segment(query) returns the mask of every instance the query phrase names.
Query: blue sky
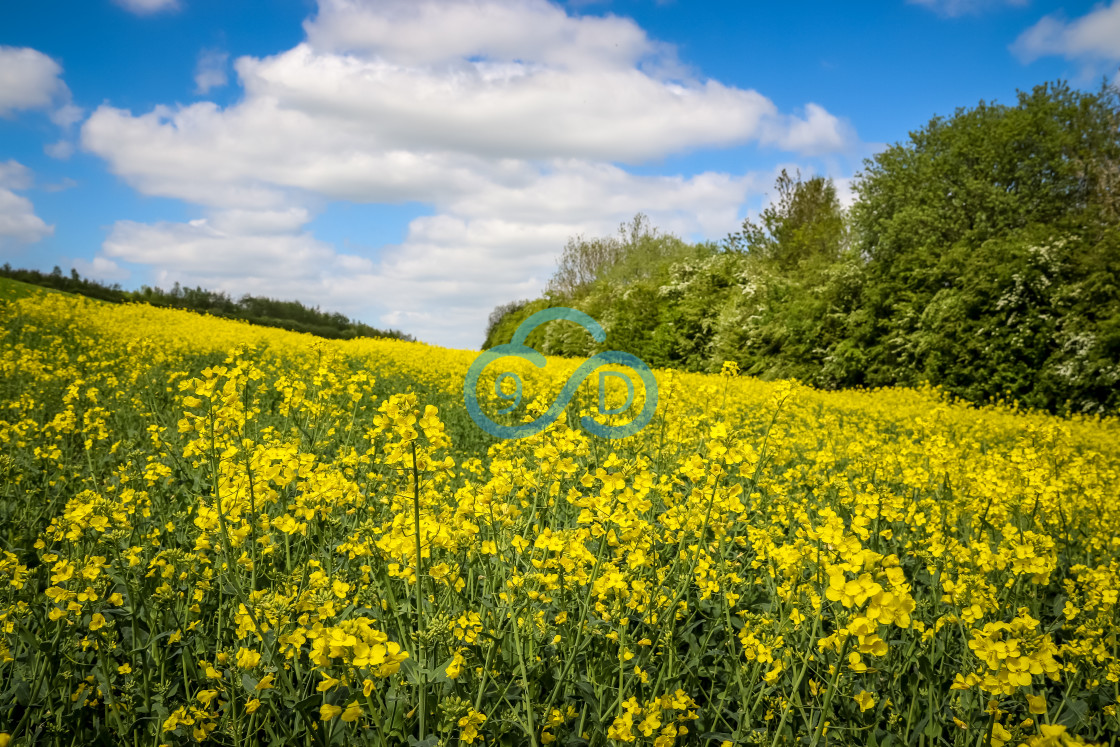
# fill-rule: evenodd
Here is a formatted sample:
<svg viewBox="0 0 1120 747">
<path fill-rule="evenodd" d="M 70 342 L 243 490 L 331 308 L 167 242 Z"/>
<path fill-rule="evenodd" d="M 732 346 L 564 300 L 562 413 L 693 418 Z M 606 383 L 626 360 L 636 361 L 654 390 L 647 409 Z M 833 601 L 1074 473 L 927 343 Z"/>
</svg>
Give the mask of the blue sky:
<svg viewBox="0 0 1120 747">
<path fill-rule="evenodd" d="M 57 264 L 128 288 L 175 283 L 296 299 L 451 347 L 476 348 L 494 305 L 540 292 L 568 236 L 607 234 L 641 210 L 659 227 L 690 239 L 719 239 L 762 206 L 781 167 L 832 176 L 845 195 L 864 158 L 939 115 L 985 100 L 1012 103 L 1016 92 L 1058 77 L 1092 90 L 1120 64 L 1120 3 L 960 0 L 788 4 L 728 2 L 445 0 L 45 0 L 6 6 L 0 26 L 0 262 L 47 270 Z"/>
</svg>

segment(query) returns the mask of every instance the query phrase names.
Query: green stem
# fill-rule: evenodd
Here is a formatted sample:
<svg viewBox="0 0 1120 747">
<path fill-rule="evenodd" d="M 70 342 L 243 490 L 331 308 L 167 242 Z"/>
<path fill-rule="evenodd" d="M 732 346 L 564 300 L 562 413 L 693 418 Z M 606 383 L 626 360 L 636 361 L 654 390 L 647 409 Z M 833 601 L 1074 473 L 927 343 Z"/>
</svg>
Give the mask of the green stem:
<svg viewBox="0 0 1120 747">
<path fill-rule="evenodd" d="M 415 543 L 415 595 L 417 620 L 416 629 L 416 643 L 417 663 L 419 683 L 419 721 L 418 732 L 420 741 L 425 740 L 426 718 L 427 714 L 425 661 L 422 652 L 424 629 L 424 618 L 422 610 L 423 595 L 422 586 L 422 549 L 421 542 L 419 477 L 416 444 L 411 441 Z"/>
<path fill-rule="evenodd" d="M 530 685 L 525 664 L 520 638 L 518 631 L 519 626 L 516 611 L 514 611 L 514 617 L 512 625 L 518 657 L 518 662 L 522 677 L 523 696 L 522 700 L 525 708 L 531 745 L 537 747 L 537 742 L 534 723 L 530 692 Z"/>
</svg>

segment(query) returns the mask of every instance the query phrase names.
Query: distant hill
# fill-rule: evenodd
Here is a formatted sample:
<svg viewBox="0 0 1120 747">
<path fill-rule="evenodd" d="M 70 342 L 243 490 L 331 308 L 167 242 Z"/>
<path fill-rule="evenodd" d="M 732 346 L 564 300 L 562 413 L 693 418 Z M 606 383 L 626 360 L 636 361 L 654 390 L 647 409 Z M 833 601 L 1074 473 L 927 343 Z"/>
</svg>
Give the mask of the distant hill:
<svg viewBox="0 0 1120 747">
<path fill-rule="evenodd" d="M 12 301 L 22 298 L 31 296 L 39 293 L 60 292 L 53 289 L 43 287 L 36 285 L 23 282 L 6 277 L 0 277 L 0 301 Z"/>
<path fill-rule="evenodd" d="M 251 324 L 280 328 L 330 339 L 385 338 L 414 341 L 412 336 L 397 330 L 382 330 L 351 319 L 339 313 L 324 312 L 317 308 L 310 308 L 297 301 L 285 301 L 248 295 L 235 300 L 223 292 L 208 291 L 202 288 L 182 288 L 177 282 L 170 291 L 146 286 L 137 291 L 125 291 L 117 284 L 110 286 L 89 278 L 82 278 L 74 268 L 66 276 L 57 265 L 49 275 L 36 270 L 14 269 L 7 262 L 0 270 L 0 300 L 9 300 L 28 295 L 38 289 L 71 293 L 111 303 L 143 303 L 159 307 L 186 309 L 221 317 L 243 320 Z"/>
</svg>

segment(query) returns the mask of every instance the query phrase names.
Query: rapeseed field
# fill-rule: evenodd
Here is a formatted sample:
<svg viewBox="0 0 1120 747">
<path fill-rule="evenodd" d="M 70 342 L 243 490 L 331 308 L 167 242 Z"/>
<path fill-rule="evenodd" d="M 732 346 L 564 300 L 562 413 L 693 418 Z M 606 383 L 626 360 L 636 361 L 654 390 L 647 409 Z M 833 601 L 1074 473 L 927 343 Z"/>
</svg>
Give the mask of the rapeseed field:
<svg viewBox="0 0 1120 747">
<path fill-rule="evenodd" d="M 625 440 L 596 439 L 577 426 L 580 415 L 596 413 L 591 389 L 543 434 L 498 442 L 475 427 L 463 407 L 463 379 L 476 354 L 396 341 L 334 342 L 187 313 L 42 294 L 0 304 L 0 745 L 654 745 L 1115 745 L 1120 727 L 1120 423 L 1111 418 L 1060 419 L 999 403 L 978 409 L 951 402 L 934 390 L 824 391 L 739 377 L 731 364 L 719 376 L 656 371 L 660 401 L 652 423 Z M 524 370 L 525 398 L 512 419 L 543 412 L 579 361 L 552 360 L 544 370 Z M 493 406 L 492 379 L 478 386 Z"/>
</svg>

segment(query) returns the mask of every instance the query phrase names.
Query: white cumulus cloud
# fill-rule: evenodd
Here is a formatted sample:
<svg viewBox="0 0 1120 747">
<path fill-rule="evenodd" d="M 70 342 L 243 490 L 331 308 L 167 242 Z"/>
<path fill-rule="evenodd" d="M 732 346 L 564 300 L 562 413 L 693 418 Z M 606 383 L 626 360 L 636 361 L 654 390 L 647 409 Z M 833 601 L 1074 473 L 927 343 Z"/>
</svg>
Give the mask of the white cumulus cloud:
<svg viewBox="0 0 1120 747">
<path fill-rule="evenodd" d="M 797 112 L 782 111 L 762 93 L 700 77 L 679 64 L 672 47 L 652 39 L 632 19 L 575 15 L 546 0 L 480 0 L 470 3 L 430 0 L 320 0 L 318 13 L 305 23 L 306 41 L 269 57 L 242 57 L 233 63 L 245 95 L 227 108 L 206 101 L 136 113 L 103 104 L 82 124 L 81 146 L 105 159 L 113 172 L 143 193 L 181 199 L 201 207 L 205 217 L 186 223 L 117 223 L 103 248 L 106 258 L 150 265 L 160 278 L 240 292 L 282 294 L 409 330 L 434 343 L 475 346 L 493 305 L 541 290 L 567 238 L 576 233 L 610 233 L 640 210 L 663 229 L 683 235 L 719 236 L 736 227 L 744 201 L 769 187 L 769 176 L 712 173 L 637 177 L 627 167 L 691 150 L 752 144 L 803 155 L 848 153 L 858 141 L 845 121 L 811 101 Z M 318 208 L 329 201 L 430 204 L 434 214 L 413 220 L 404 241 L 370 256 L 341 253 L 313 236 L 308 226 Z"/>
<path fill-rule="evenodd" d="M 250 273 L 266 276 L 273 279 L 297 279 L 315 273 L 329 264 L 334 254 L 330 247 L 304 232 L 253 231 L 261 226 L 242 215 L 230 215 L 218 212 L 212 216 L 183 223 L 164 222 L 153 224 L 118 221 L 104 244 L 105 254 L 109 257 L 135 263 L 158 265 L 188 276 L 204 277 L 222 285 Z M 275 215 L 265 215 L 264 223 L 275 219 Z"/>
<path fill-rule="evenodd" d="M 24 190 L 30 187 L 33 182 L 32 172 L 25 166 L 14 160 L 10 159 L 6 162 L 0 162 L 0 188 L 20 190 Z"/>
<path fill-rule="evenodd" d="M 494 61 L 529 61 L 552 67 L 602 69 L 626 69 L 645 57 L 672 54 L 671 47 L 652 41 L 633 20 L 618 17 L 570 16 L 560 6 L 541 0 L 476 0 L 470 3 L 440 0 L 320 0 L 318 16 L 304 24 L 309 40 L 313 47 L 327 52 L 350 53 L 393 60 L 403 65 L 459 64 L 466 60 L 482 58 Z"/>
<path fill-rule="evenodd" d="M 0 45 L 0 116 L 7 117 L 20 110 L 50 110 L 53 119 L 61 126 L 72 124 L 81 118 L 82 111 L 70 103 L 70 91 L 61 78 L 62 67 L 48 55 L 31 48 Z"/>
<path fill-rule="evenodd" d="M 54 227 L 47 224 L 35 214 L 33 205 L 26 197 L 16 194 L 14 190 L 24 190 L 30 187 L 33 181 L 32 173 L 23 165 L 13 160 L 0 163 L 0 250 L 14 248 L 34 243 L 53 233 Z"/>
<path fill-rule="evenodd" d="M 90 261 L 79 258 L 72 260 L 69 264 L 78 271 L 81 276 L 109 283 L 124 281 L 129 278 L 130 272 L 126 269 L 121 267 L 111 260 L 99 256 Z"/>
<path fill-rule="evenodd" d="M 453 346 L 476 347 L 487 315 L 497 303 L 538 294 L 551 274 L 558 254 L 570 235 L 607 235 L 639 211 L 645 211 L 661 229 L 680 234 L 724 235 L 738 226 L 737 210 L 751 194 L 761 194 L 774 179 L 770 173 L 744 177 L 707 173 L 692 177 L 637 177 L 615 166 L 585 162 L 564 162 L 522 190 L 490 184 L 477 193 L 441 205 L 439 214 L 413 219 L 403 243 L 385 248 L 377 260 L 339 252 L 314 238 L 304 227 L 311 217 L 305 209 L 215 209 L 205 218 L 183 223 L 118 222 L 104 246 L 106 257 L 158 267 L 157 283 L 199 285 L 236 294 L 248 292 L 296 298 L 388 326 L 403 327 L 422 339 Z"/>
<path fill-rule="evenodd" d="M 1025 63 L 1045 56 L 1056 55 L 1085 63 L 1088 72 L 1092 72 L 1095 65 L 1120 61 L 1120 3 L 1115 0 L 1109 5 L 1100 5 L 1085 15 L 1069 21 L 1059 14 L 1046 16 L 1021 34 L 1011 46 L 1011 51 Z"/>
</svg>

